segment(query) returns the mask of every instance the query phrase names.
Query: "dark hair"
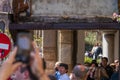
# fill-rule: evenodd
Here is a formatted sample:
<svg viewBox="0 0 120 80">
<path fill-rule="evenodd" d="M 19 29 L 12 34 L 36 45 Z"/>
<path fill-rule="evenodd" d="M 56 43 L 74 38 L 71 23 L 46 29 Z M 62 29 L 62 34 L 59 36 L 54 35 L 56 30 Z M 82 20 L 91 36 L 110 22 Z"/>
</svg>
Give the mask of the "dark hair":
<svg viewBox="0 0 120 80">
<path fill-rule="evenodd" d="M 60 63 L 60 67 L 64 67 L 67 71 L 68 69 L 68 65 L 64 63 Z"/>
<path fill-rule="evenodd" d="M 27 70 L 28 70 L 27 67 L 21 67 L 20 72 L 22 73 Z"/>
<path fill-rule="evenodd" d="M 95 64 L 96 67 L 98 67 L 98 63 L 94 62 L 92 62 L 91 65 L 94 64 Z"/>
<path fill-rule="evenodd" d="M 92 60 L 92 63 L 96 63 L 97 61 L 96 60 Z"/>
<path fill-rule="evenodd" d="M 104 58 L 108 63 L 108 58 L 106 57 L 102 57 L 102 61 Z"/>
</svg>

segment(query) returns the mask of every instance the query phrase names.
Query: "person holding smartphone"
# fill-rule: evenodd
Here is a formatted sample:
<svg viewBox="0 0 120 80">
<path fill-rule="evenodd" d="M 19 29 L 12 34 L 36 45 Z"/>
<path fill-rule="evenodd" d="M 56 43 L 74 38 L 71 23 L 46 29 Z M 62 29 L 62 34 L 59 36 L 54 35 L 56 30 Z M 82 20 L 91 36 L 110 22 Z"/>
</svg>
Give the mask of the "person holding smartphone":
<svg viewBox="0 0 120 80">
<path fill-rule="evenodd" d="M 0 68 L 0 80 L 6 80 L 16 71 L 19 66 L 24 65 L 26 65 L 21 62 L 16 62 L 15 56 L 16 56 L 17 51 L 17 47 L 15 47 L 13 51 L 12 52 L 12 53 L 9 57 L 2 65 Z M 32 44 L 34 51 L 34 52 L 31 57 L 32 57 L 33 61 L 32 59 L 32 62 L 30 66 L 32 69 L 33 70 L 35 71 L 33 72 L 37 72 L 37 74 L 38 80 L 49 80 L 49 79 L 43 68 L 42 58 L 39 56 L 39 51 L 38 47 L 35 46 L 37 46 L 35 42 L 32 43 Z M 34 73 L 33 73 L 33 74 L 37 75 Z"/>
</svg>

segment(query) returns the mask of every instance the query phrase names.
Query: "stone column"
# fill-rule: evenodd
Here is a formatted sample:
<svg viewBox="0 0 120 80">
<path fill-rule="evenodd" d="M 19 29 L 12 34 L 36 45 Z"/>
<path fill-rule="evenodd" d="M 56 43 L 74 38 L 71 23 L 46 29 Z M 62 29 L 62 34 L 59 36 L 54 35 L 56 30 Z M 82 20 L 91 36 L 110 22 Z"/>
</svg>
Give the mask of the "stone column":
<svg viewBox="0 0 120 80">
<path fill-rule="evenodd" d="M 114 50 L 114 32 L 105 32 L 103 35 L 103 57 L 108 57 L 110 63 L 114 61 L 114 53 L 115 55 Z"/>
<path fill-rule="evenodd" d="M 118 42 L 119 40 L 119 44 L 118 48 L 120 47 L 120 30 L 118 32 L 119 38 Z M 120 49 L 118 49 L 118 50 L 119 56 L 119 61 L 120 59 Z M 120 78 L 120 68 L 119 70 L 119 80 Z M 119 67 L 120 67 L 120 66 L 119 65 Z M 120 1 L 120 0 L 119 0 L 119 1 Z"/>
<path fill-rule="evenodd" d="M 119 53 L 120 55 L 119 50 L 120 50 L 119 45 L 119 29 L 115 34 L 115 42 L 114 40 L 115 44 L 114 42 L 115 46 L 114 44 L 115 49 L 114 51 L 115 55 L 114 53 L 114 59 L 118 59 L 119 61 Z"/>
<path fill-rule="evenodd" d="M 108 57 L 108 43 L 105 37 L 105 34 L 103 34 L 103 39 L 102 37 L 103 43 L 102 42 L 103 49 L 103 57 Z"/>
<path fill-rule="evenodd" d="M 119 45 L 118 45 L 119 49 L 118 49 L 118 56 L 120 61 L 120 30 L 119 30 L 118 35 L 119 35 Z M 119 71 L 120 72 L 120 70 Z M 120 77 L 120 76 L 119 76 Z M 119 79 L 120 79 L 120 78 Z"/>
<path fill-rule="evenodd" d="M 62 31 L 58 31 L 58 61 L 65 63 L 67 63 L 69 66 L 69 72 L 71 72 L 71 66 L 72 65 L 71 62 L 72 64 L 71 59 L 72 55 L 71 57 L 73 48 L 72 44 L 73 40 L 73 34 L 71 33 L 74 33 L 70 30 L 60 30 Z"/>
<path fill-rule="evenodd" d="M 85 37 L 84 32 L 85 34 L 84 30 L 78 30 L 77 33 L 77 39 L 78 37 L 77 44 L 78 42 L 77 51 L 77 63 L 79 63 L 83 64 L 84 63 L 84 59 L 85 47 L 85 39 L 84 41 Z"/>
<path fill-rule="evenodd" d="M 57 31 L 53 30 L 44 30 L 43 37 L 43 55 L 46 61 L 47 70 L 45 71 L 49 74 L 53 74 L 54 72 L 54 65 L 57 60 L 57 45 L 56 47 L 57 43 L 56 45 L 57 41 L 56 43 L 57 39 Z"/>
</svg>

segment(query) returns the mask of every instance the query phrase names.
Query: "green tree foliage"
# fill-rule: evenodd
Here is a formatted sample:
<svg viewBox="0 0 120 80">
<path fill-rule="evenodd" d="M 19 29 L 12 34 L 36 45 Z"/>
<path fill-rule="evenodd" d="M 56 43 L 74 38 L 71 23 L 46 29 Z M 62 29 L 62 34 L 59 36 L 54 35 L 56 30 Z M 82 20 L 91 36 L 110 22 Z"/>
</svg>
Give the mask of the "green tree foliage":
<svg viewBox="0 0 120 80">
<path fill-rule="evenodd" d="M 86 51 L 90 51 L 93 46 L 97 41 L 97 36 L 96 32 L 90 31 L 86 31 L 85 34 L 85 49 Z"/>
</svg>

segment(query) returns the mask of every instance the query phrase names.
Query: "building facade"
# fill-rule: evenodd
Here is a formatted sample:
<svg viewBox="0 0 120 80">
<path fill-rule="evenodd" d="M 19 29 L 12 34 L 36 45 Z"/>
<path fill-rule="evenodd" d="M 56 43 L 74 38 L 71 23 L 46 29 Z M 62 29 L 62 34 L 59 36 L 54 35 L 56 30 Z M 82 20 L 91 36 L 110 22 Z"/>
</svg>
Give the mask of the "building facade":
<svg viewBox="0 0 120 80">
<path fill-rule="evenodd" d="M 84 63 L 85 43 L 84 38 L 85 30 L 92 30 L 90 29 L 97 30 L 101 30 L 103 34 L 103 56 L 105 56 L 109 58 L 109 62 L 113 62 L 114 60 L 119 58 L 119 32 L 119 25 L 118 23 L 113 21 L 113 16 L 112 16 L 114 12 L 119 13 L 119 7 L 120 1 L 118 0 L 92 0 L 31 0 L 30 3 L 31 3 L 30 7 L 29 7 L 31 11 L 31 15 L 29 18 L 25 16 L 20 18 L 20 20 L 18 24 L 13 23 L 9 24 L 9 28 L 14 30 L 19 29 L 41 30 L 45 30 L 43 32 L 43 51 L 44 57 L 47 63 L 47 71 L 48 73 L 52 73 L 54 72 L 53 68 L 56 61 L 58 61 L 66 63 L 69 65 L 69 72 L 70 72 L 75 64 L 80 63 Z M 0 8 L 1 11 L 10 12 L 10 8 L 6 8 L 3 11 L 3 8 Z M 7 4 L 8 6 L 9 7 L 9 4 Z"/>
</svg>

